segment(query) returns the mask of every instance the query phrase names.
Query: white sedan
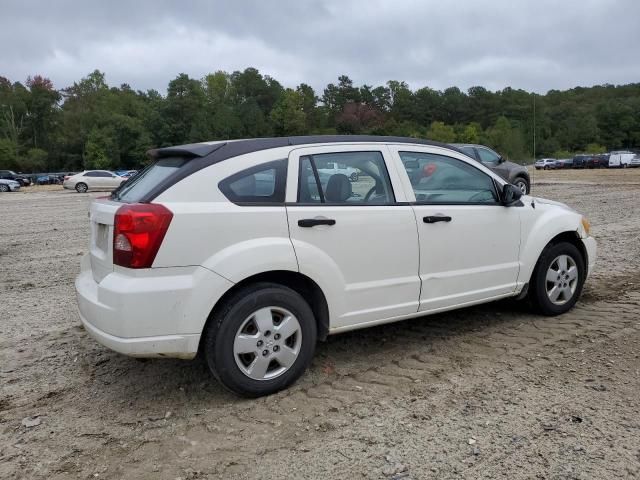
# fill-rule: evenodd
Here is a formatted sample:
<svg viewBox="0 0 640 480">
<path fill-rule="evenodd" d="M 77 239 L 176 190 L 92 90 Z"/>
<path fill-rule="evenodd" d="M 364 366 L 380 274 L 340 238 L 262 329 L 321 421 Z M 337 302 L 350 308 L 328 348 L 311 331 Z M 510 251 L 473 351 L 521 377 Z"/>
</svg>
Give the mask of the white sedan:
<svg viewBox="0 0 640 480">
<path fill-rule="evenodd" d="M 230 390 L 246 396 L 266 395 L 287 387 L 303 374 L 313 357 L 316 341 L 344 331 L 413 318 L 505 298 L 528 299 L 542 315 L 559 315 L 574 307 L 596 259 L 596 245 L 586 219 L 566 205 L 525 195 L 486 166 L 447 145 L 400 137 L 320 136 L 243 140 L 186 145 L 151 151 L 154 162 L 108 197 L 94 200 L 90 208 L 91 242 L 76 280 L 80 317 L 88 333 L 108 348 L 132 356 L 193 358 L 200 351 L 214 375 Z M 331 163 L 355 170 L 354 179 L 342 172 L 321 176 L 320 167 Z"/>
<path fill-rule="evenodd" d="M 123 182 L 127 179 L 110 171 L 102 170 L 89 170 L 70 176 L 64 178 L 63 187 L 67 189 L 75 190 L 80 193 L 84 193 L 90 190 L 114 190 Z"/>
<path fill-rule="evenodd" d="M 0 179 L 0 192 L 9 192 L 9 191 L 13 192 L 18 191 L 20 190 L 21 184 L 18 182 L 14 180 Z"/>
</svg>

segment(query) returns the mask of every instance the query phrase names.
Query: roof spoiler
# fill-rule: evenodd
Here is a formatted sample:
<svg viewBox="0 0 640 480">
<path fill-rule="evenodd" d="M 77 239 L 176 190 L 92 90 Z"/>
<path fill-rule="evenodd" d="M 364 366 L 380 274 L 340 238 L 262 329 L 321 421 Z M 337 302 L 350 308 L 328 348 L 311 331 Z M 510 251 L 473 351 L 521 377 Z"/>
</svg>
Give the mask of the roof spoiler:
<svg viewBox="0 0 640 480">
<path fill-rule="evenodd" d="M 153 159 L 165 158 L 174 156 L 187 157 L 204 157 L 224 146 L 227 142 L 219 142 L 221 143 L 208 144 L 198 143 L 160 148 L 147 150 L 147 155 Z"/>
</svg>

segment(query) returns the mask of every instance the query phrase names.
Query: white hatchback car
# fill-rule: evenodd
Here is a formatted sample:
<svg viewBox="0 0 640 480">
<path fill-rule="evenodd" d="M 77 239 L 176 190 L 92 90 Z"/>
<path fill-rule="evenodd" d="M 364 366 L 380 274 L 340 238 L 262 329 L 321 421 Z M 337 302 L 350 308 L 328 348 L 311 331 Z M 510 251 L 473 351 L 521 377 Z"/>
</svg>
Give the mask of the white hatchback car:
<svg viewBox="0 0 640 480">
<path fill-rule="evenodd" d="M 201 352 L 214 375 L 230 390 L 248 396 L 268 395 L 293 383 L 310 363 L 317 340 L 339 332 L 411 318 L 509 297 L 529 298 L 540 313 L 553 316 L 573 308 L 596 257 L 596 242 L 589 234 L 589 223 L 579 214 L 561 203 L 530 197 L 454 147 L 408 138 L 351 136 L 326 138 L 317 136 L 213 142 L 152 150 L 153 163 L 107 198 L 94 200 L 90 208 L 91 242 L 76 283 L 81 321 L 90 335 L 109 348 L 131 356 L 192 358 Z M 321 177 L 317 165 L 336 162 L 357 170 L 356 182 L 341 173 Z M 405 164 L 422 171 L 408 176 Z"/>
<path fill-rule="evenodd" d="M 64 178 L 63 185 L 64 189 L 74 189 L 80 193 L 84 193 L 90 190 L 113 190 L 120 186 L 127 179 L 112 172 L 104 170 L 89 170 L 70 176 Z"/>
</svg>

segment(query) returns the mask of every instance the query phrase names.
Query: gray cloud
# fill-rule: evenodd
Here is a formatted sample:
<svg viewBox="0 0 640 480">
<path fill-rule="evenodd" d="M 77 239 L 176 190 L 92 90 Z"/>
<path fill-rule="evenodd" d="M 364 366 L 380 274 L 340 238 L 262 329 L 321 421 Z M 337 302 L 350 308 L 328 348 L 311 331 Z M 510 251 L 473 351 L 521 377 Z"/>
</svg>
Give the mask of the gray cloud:
<svg viewBox="0 0 640 480">
<path fill-rule="evenodd" d="M 106 72 L 109 84 L 129 83 L 133 88 L 165 91 L 168 81 L 183 71 L 196 78 L 217 70 L 231 71 L 253 66 L 291 87 L 305 81 L 319 90 L 342 74 L 347 74 L 358 84 L 380 85 L 391 79 L 405 80 L 414 88 L 429 86 L 440 90 L 453 85 L 465 89 L 476 84 L 495 90 L 509 86 L 542 92 L 582 85 L 640 82 L 640 26 L 640 3 L 635 0 L 529 1 L 502 0 L 462 2 L 382 0 L 362 1 L 331 0 L 317 1 L 172 1 L 164 0 L 56 1 L 5 0 L 0 10 L 0 74 L 16 81 L 38 73 L 50 77 L 58 87 L 67 86 L 96 68 Z"/>
</svg>

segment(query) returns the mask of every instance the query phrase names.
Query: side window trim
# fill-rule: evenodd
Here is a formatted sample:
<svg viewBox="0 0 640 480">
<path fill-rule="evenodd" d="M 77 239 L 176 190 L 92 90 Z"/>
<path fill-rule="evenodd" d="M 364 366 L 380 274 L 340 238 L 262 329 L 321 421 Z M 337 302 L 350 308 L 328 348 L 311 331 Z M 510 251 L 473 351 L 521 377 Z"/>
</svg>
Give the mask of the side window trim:
<svg viewBox="0 0 640 480">
<path fill-rule="evenodd" d="M 239 206 L 285 206 L 286 183 L 288 164 L 288 159 L 280 159 L 263 163 L 244 169 L 229 176 L 218 182 L 218 188 L 229 201 Z M 275 181 L 273 194 L 270 196 L 247 196 L 245 201 L 237 199 L 237 195 L 231 190 L 230 184 L 249 175 L 271 169 L 275 169 Z"/>
<path fill-rule="evenodd" d="M 320 199 L 321 204 L 327 203 L 325 201 L 324 194 L 319 175 L 313 155 L 308 155 L 310 163 L 314 176 L 318 192 Z M 300 200 L 300 183 L 299 181 L 298 190 L 298 200 Z M 300 165 L 302 164 L 303 158 L 302 156 L 300 160 Z M 302 172 L 301 168 L 299 171 Z"/>
</svg>

